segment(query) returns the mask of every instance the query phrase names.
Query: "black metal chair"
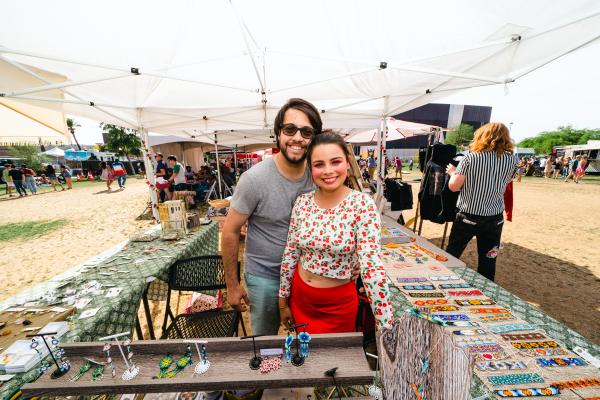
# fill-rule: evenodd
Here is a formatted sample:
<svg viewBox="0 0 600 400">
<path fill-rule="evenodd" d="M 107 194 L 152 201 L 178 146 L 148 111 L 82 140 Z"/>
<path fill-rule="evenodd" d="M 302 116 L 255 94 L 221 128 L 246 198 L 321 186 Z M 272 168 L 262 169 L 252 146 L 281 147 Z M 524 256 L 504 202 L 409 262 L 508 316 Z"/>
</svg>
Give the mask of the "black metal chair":
<svg viewBox="0 0 600 400">
<path fill-rule="evenodd" d="M 222 257 L 217 255 L 201 256 L 180 260 L 169 268 L 169 278 L 165 314 L 162 329 L 162 338 L 224 337 L 237 335 L 238 327 L 241 323 L 243 334 L 246 335 L 246 329 L 240 312 L 234 310 L 220 311 L 209 311 L 190 314 L 182 314 L 175 317 L 170 307 L 171 290 L 184 291 L 206 292 L 226 288 L 225 273 Z M 240 275 L 240 261 L 237 264 L 238 276 Z M 172 321 L 171 325 L 167 327 L 170 317 Z"/>
</svg>

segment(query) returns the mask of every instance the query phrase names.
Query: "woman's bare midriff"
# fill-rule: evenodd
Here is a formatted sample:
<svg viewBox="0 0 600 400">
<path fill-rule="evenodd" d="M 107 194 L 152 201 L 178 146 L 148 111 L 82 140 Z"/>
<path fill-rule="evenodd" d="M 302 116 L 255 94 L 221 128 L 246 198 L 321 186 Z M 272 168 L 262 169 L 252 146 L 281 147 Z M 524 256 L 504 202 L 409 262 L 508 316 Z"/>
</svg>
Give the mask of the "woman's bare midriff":
<svg viewBox="0 0 600 400">
<path fill-rule="evenodd" d="M 313 287 L 320 288 L 328 288 L 332 287 L 341 286 L 351 281 L 348 279 L 340 279 L 327 277 L 315 274 L 306 270 L 299 262 L 298 271 L 300 276 L 304 282 Z"/>
</svg>

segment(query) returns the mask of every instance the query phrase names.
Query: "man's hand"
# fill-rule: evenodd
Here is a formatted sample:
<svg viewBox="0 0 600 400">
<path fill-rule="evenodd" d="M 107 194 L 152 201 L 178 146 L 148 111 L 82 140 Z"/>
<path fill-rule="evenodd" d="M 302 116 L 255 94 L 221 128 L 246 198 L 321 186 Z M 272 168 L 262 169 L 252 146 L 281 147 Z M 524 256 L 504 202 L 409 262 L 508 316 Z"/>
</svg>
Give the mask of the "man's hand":
<svg viewBox="0 0 600 400">
<path fill-rule="evenodd" d="M 247 310 L 247 306 L 251 304 L 247 293 L 245 288 L 242 285 L 238 284 L 234 286 L 227 286 L 227 300 L 230 305 L 237 311 L 242 312 Z"/>
</svg>

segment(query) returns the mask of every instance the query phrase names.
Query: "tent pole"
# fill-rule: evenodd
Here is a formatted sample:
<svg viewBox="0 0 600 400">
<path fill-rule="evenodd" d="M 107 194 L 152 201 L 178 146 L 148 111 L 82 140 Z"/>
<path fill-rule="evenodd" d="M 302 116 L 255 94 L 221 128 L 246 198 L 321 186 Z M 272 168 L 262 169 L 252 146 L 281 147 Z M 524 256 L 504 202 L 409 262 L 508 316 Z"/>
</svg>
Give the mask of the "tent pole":
<svg viewBox="0 0 600 400">
<path fill-rule="evenodd" d="M 238 145 L 236 144 L 234 147 L 234 174 L 237 182 L 238 170 L 238 166 L 237 153 L 237 149 Z"/>
<path fill-rule="evenodd" d="M 158 209 L 158 198 L 157 193 L 155 189 L 156 179 L 155 173 L 154 166 L 152 162 L 148 153 L 149 147 L 149 138 L 146 129 L 140 128 L 138 132 L 142 141 L 142 153 L 144 161 L 144 165 L 146 173 L 146 178 L 149 183 L 149 191 L 151 204 L 151 208 L 152 214 L 154 218 L 158 223 L 160 220 Z"/>
<path fill-rule="evenodd" d="M 218 149 L 218 145 L 217 136 L 215 133 L 214 137 L 215 151 L 216 157 L 216 161 L 217 175 L 219 191 L 219 198 L 223 198 L 222 191 L 221 175 L 220 166 L 219 156 Z"/>
<path fill-rule="evenodd" d="M 377 164 L 378 168 L 376 169 L 377 173 L 376 184 L 377 182 L 376 193 L 376 199 L 378 194 L 382 191 L 380 190 L 381 186 L 381 163 L 382 159 L 381 154 L 381 141 L 383 129 L 383 118 L 377 133 Z"/>
</svg>

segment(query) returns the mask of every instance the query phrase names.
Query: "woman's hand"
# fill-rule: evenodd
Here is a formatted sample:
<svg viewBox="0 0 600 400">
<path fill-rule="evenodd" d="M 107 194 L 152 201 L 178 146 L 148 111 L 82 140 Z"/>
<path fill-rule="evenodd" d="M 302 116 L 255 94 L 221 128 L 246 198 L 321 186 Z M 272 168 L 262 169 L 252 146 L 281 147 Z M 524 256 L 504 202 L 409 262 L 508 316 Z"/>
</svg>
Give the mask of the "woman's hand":
<svg viewBox="0 0 600 400">
<path fill-rule="evenodd" d="M 281 298 L 280 296 L 279 300 L 279 304 L 280 322 L 283 327 L 287 329 L 289 328 L 291 322 L 293 325 L 293 319 L 290 308 L 289 307 L 286 298 Z"/>
<path fill-rule="evenodd" d="M 456 170 L 456 167 L 453 165 L 449 163 L 446 168 L 446 172 L 448 175 L 452 175 Z"/>
</svg>

